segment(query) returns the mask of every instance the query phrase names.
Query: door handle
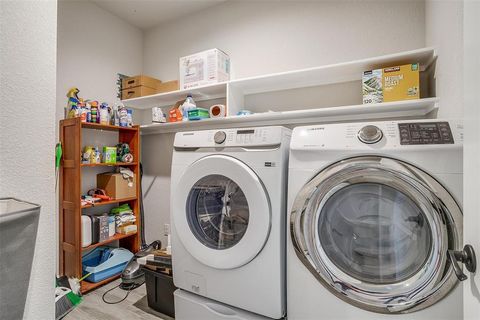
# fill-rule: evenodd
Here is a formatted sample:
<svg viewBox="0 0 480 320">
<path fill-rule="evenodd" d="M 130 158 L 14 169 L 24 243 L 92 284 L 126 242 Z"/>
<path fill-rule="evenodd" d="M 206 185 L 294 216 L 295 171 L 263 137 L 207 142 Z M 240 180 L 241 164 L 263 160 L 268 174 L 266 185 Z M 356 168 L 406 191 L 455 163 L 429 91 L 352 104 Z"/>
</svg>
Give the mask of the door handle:
<svg viewBox="0 0 480 320">
<path fill-rule="evenodd" d="M 457 278 L 461 281 L 467 280 L 467 276 L 463 272 L 458 263 L 459 262 L 463 263 L 468 271 L 472 273 L 476 272 L 476 257 L 474 249 L 471 245 L 468 244 L 464 246 L 463 251 L 449 250 L 447 252 L 448 257 L 452 265 Z"/>
</svg>

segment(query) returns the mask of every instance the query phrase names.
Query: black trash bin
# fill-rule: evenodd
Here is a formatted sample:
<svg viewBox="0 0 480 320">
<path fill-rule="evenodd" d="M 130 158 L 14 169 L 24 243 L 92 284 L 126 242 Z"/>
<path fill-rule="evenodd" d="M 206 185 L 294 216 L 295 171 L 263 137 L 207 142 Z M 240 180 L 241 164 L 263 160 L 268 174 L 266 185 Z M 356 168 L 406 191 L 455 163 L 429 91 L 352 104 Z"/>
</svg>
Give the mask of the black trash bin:
<svg viewBox="0 0 480 320">
<path fill-rule="evenodd" d="M 157 271 L 152 270 L 144 267 L 146 288 L 147 292 L 147 296 L 148 306 L 153 309 L 159 312 L 174 318 L 175 314 L 174 309 L 174 296 L 173 294 L 176 288 L 173 283 L 173 276 Z"/>
</svg>

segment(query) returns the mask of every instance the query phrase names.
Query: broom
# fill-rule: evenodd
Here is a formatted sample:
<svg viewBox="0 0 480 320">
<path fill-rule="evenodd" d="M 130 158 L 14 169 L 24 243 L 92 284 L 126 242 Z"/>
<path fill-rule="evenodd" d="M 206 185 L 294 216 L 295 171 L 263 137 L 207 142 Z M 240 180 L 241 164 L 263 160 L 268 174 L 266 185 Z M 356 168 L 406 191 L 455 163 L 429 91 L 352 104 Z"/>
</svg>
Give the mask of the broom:
<svg viewBox="0 0 480 320">
<path fill-rule="evenodd" d="M 69 288 L 63 287 L 55 287 L 55 319 L 57 320 L 63 318 L 67 314 L 77 305 L 81 302 L 82 298 L 74 294 Z"/>
</svg>

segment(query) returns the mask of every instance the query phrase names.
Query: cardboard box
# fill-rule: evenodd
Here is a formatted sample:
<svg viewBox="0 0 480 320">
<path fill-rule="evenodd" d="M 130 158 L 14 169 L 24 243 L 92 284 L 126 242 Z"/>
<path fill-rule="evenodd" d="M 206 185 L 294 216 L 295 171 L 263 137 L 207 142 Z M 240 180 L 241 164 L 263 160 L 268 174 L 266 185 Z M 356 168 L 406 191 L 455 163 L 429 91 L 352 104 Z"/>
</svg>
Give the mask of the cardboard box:
<svg viewBox="0 0 480 320">
<path fill-rule="evenodd" d="M 130 187 L 128 184 L 128 180 L 123 178 L 122 174 L 118 173 L 113 173 L 109 172 L 107 173 L 97 174 L 97 188 L 104 189 L 108 195 L 114 199 L 120 199 L 132 197 L 136 197 L 136 177 L 134 176 L 132 185 Z"/>
<path fill-rule="evenodd" d="M 227 81 L 230 79 L 230 60 L 227 54 L 220 50 L 215 48 L 180 58 L 179 64 L 180 76 L 180 89 L 186 89 L 216 83 Z"/>
<path fill-rule="evenodd" d="M 154 89 L 156 89 L 162 83 L 161 80 L 159 80 L 155 78 L 144 75 L 138 75 L 136 76 L 127 78 L 122 80 L 122 90 L 141 86 L 148 87 Z"/>
<path fill-rule="evenodd" d="M 122 91 L 122 100 L 128 99 L 145 96 L 151 95 L 157 93 L 155 88 L 152 88 L 143 86 L 140 86 L 131 88 L 123 90 Z"/>
<path fill-rule="evenodd" d="M 171 81 L 163 82 L 156 87 L 157 91 L 157 93 L 162 93 L 174 91 L 179 90 L 179 84 L 178 80 L 173 80 Z"/>
<path fill-rule="evenodd" d="M 401 100 L 420 99 L 419 67 L 418 63 L 405 65 L 365 71 L 362 78 L 363 104 L 397 101 Z"/>
</svg>

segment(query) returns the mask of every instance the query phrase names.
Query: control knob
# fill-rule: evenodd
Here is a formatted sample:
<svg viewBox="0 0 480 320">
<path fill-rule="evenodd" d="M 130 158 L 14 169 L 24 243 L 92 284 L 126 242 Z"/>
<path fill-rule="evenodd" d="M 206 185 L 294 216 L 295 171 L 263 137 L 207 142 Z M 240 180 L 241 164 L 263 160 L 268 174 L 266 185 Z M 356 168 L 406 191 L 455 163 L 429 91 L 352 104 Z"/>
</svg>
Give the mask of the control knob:
<svg viewBox="0 0 480 320">
<path fill-rule="evenodd" d="M 360 141 L 367 144 L 373 144 L 378 142 L 382 139 L 383 135 L 381 129 L 376 126 L 372 125 L 367 125 L 360 129 L 357 136 Z"/>
<path fill-rule="evenodd" d="M 226 133 L 223 131 L 217 131 L 214 136 L 214 142 L 217 144 L 222 144 L 226 139 Z"/>
</svg>

